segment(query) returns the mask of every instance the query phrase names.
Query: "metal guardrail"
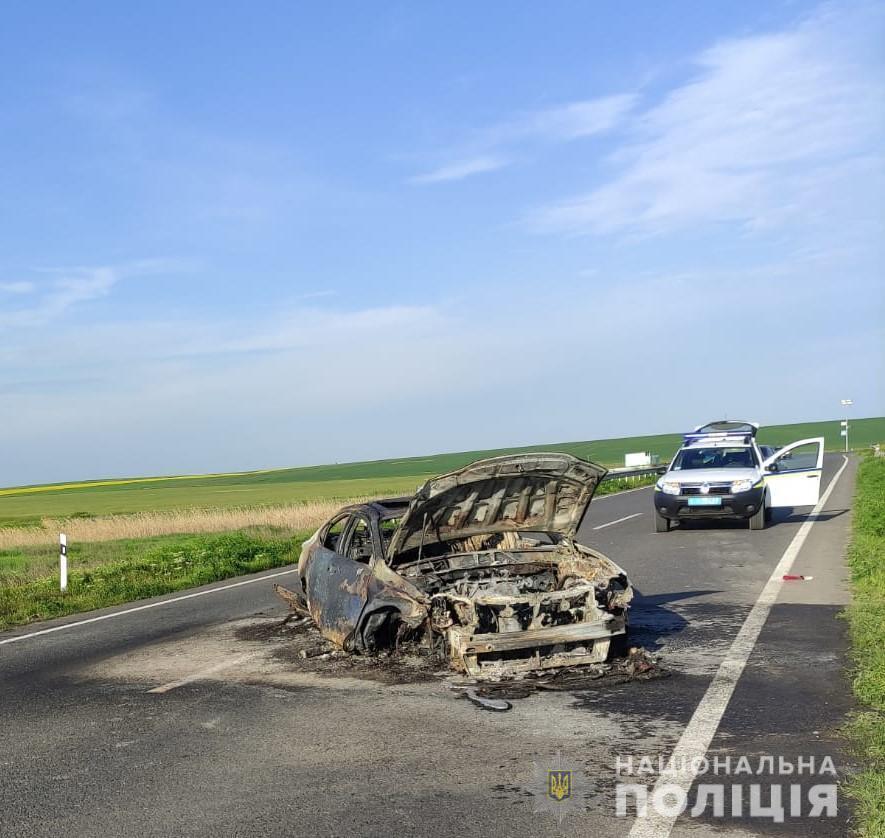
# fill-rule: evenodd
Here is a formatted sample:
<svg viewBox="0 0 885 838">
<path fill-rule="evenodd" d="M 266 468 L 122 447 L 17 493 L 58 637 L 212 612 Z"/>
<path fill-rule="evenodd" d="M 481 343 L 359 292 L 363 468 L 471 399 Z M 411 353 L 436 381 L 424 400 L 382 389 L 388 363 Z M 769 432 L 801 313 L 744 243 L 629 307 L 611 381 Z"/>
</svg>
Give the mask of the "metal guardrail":
<svg viewBox="0 0 885 838">
<path fill-rule="evenodd" d="M 666 464 L 660 465 L 637 467 L 618 468 L 609 470 L 603 479 L 603 481 L 618 479 L 648 476 L 665 474 L 668 468 Z"/>
</svg>

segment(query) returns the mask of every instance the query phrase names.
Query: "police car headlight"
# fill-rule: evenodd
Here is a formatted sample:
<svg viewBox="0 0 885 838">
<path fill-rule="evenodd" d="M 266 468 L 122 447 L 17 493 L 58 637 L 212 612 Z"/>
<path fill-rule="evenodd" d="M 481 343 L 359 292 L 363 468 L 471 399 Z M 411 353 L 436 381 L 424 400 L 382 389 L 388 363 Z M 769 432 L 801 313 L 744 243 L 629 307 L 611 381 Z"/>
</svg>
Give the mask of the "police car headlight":
<svg viewBox="0 0 885 838">
<path fill-rule="evenodd" d="M 673 481 L 658 481 L 657 488 L 663 493 L 671 495 L 676 495 L 680 494 L 681 488 L 680 483 Z"/>
<path fill-rule="evenodd" d="M 734 480 L 731 485 L 731 490 L 733 494 L 735 494 L 748 491 L 754 487 L 754 482 L 749 479 Z"/>
</svg>

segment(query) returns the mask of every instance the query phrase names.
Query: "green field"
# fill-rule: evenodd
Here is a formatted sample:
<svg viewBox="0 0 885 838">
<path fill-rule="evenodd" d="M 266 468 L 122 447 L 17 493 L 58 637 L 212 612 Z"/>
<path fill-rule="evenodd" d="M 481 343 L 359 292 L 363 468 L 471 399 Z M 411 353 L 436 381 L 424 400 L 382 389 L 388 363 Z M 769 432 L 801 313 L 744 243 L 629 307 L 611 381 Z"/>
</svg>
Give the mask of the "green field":
<svg viewBox="0 0 885 838">
<path fill-rule="evenodd" d="M 679 433 L 638 437 L 537 445 L 516 448 L 441 454 L 427 456 L 234 474 L 124 479 L 83 483 L 0 489 L 0 526 L 39 522 L 41 517 L 90 516 L 158 510 L 271 505 L 318 499 L 344 499 L 362 496 L 409 494 L 429 476 L 441 474 L 483 457 L 522 451 L 562 451 L 611 466 L 622 465 L 625 452 L 648 451 L 660 454 L 663 461 L 673 455 L 681 440 Z M 781 445 L 803 438 L 825 436 L 829 450 L 841 447 L 838 419 L 832 421 L 765 427 L 759 433 L 759 443 Z M 852 448 L 863 448 L 885 439 L 885 417 L 852 420 Z"/>
</svg>

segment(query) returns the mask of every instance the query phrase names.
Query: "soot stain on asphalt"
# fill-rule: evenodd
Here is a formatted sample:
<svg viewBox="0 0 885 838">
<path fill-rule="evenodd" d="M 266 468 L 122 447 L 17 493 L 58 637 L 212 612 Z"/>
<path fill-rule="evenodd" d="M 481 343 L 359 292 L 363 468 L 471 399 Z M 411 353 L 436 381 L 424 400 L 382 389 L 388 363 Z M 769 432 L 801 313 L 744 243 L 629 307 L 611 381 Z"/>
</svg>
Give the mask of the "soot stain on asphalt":
<svg viewBox="0 0 885 838">
<path fill-rule="evenodd" d="M 630 637 L 648 648 L 658 648 L 665 643 L 672 644 L 685 632 L 694 636 L 700 633 L 709 632 L 720 634 L 737 630 L 746 617 L 750 607 L 734 606 L 718 603 L 706 603 L 700 604 L 680 603 L 677 607 L 666 598 L 650 597 L 638 601 L 631 610 L 630 623 Z"/>
<path fill-rule="evenodd" d="M 641 648 L 633 648 L 628 656 L 605 664 L 591 665 L 529 675 L 523 678 L 494 681 L 476 681 L 453 671 L 447 663 L 421 646 L 410 646 L 391 653 L 368 655 L 351 654 L 341 650 L 322 636 L 309 619 L 304 618 L 296 620 L 251 622 L 234 630 L 237 640 L 277 644 L 270 657 L 298 671 L 329 678 L 344 677 L 363 679 L 389 685 L 449 681 L 454 688 L 474 686 L 477 694 L 485 698 L 518 700 L 543 691 L 566 692 L 579 697 L 589 692 L 602 693 L 608 688 L 665 678 L 671 674 L 657 659 Z"/>
<path fill-rule="evenodd" d="M 437 681 L 449 674 L 440 670 L 440 663 L 419 647 L 410 647 L 392 654 L 360 655 L 346 653 L 324 638 L 310 621 L 275 621 L 255 623 L 235 629 L 235 638 L 246 641 L 268 641 L 278 643 L 279 647 L 272 652 L 272 658 L 299 671 L 331 678 L 340 677 L 360 678 L 390 685 Z"/>
<path fill-rule="evenodd" d="M 611 690 L 593 691 L 589 690 L 573 694 L 575 700 L 572 706 L 612 720 L 622 728 L 626 736 L 618 751 L 626 755 L 631 753 L 631 742 L 639 747 L 638 755 L 643 756 L 648 743 L 659 740 L 666 729 L 671 728 L 681 730 L 690 718 L 709 684 L 709 677 L 670 672 L 670 677 L 645 684 L 639 689 L 636 684 L 626 683 L 614 686 Z"/>
<path fill-rule="evenodd" d="M 306 636 L 311 627 L 304 619 L 294 620 L 264 619 L 266 620 L 252 622 L 235 629 L 234 634 L 237 640 L 250 641 L 284 640 L 291 641 Z M 316 637 L 323 640 L 320 634 L 314 630 Z"/>
</svg>

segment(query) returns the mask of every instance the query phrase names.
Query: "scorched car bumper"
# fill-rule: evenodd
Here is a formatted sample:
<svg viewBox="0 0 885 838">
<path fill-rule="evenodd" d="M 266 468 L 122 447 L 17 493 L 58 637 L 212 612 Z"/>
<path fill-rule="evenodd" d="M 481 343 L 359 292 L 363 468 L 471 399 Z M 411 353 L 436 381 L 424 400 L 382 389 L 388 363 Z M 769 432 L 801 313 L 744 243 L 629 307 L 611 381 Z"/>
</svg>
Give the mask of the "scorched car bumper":
<svg viewBox="0 0 885 838">
<path fill-rule="evenodd" d="M 451 657 L 455 666 L 474 676 L 510 675 L 546 669 L 604 662 L 608 656 L 611 638 L 626 633 L 626 617 L 622 615 L 608 619 L 508 632 L 474 633 L 468 628 L 454 626 L 447 631 Z"/>
</svg>

